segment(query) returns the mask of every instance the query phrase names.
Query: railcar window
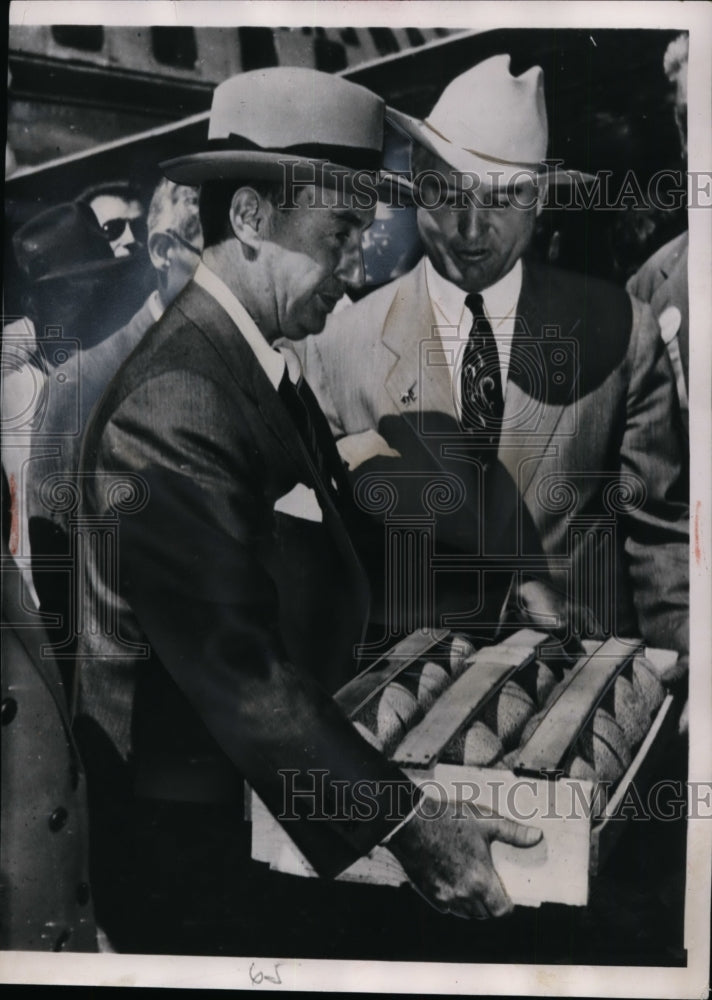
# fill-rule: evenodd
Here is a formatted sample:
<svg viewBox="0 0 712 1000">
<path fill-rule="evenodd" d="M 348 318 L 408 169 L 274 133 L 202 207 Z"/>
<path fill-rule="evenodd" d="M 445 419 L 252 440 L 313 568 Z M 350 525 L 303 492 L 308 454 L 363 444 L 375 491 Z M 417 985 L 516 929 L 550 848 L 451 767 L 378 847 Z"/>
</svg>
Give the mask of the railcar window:
<svg viewBox="0 0 712 1000">
<path fill-rule="evenodd" d="M 399 51 L 399 46 L 393 31 L 389 28 L 371 28 L 369 30 L 380 56 L 384 56 Z"/>
<path fill-rule="evenodd" d="M 416 28 L 406 28 L 406 33 L 409 43 L 414 47 L 422 45 L 425 43 L 425 39 L 421 31 Z"/>
<path fill-rule="evenodd" d="M 197 58 L 197 48 L 194 27 L 174 26 L 151 27 L 151 36 L 153 55 L 159 63 L 181 69 L 193 69 Z"/>
<path fill-rule="evenodd" d="M 278 61 L 272 29 L 263 27 L 241 27 L 239 31 L 242 67 L 245 71 L 278 65 Z"/>
<path fill-rule="evenodd" d="M 104 30 L 102 26 L 86 25 L 59 25 L 51 27 L 52 36 L 55 42 L 60 45 L 92 52 L 99 52 L 103 48 L 104 40 Z"/>
</svg>

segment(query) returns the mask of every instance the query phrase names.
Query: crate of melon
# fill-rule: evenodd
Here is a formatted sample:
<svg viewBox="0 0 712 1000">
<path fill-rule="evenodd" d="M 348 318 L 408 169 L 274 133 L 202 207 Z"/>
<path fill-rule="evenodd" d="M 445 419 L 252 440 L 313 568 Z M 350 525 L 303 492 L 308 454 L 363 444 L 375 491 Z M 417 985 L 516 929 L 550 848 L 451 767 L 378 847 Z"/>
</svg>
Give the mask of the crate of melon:
<svg viewBox="0 0 712 1000">
<path fill-rule="evenodd" d="M 574 658 L 553 637 L 525 628 L 478 650 L 465 637 L 442 630 L 415 632 L 345 686 L 335 697 L 362 737 L 400 766 L 423 789 L 422 814 L 434 818 L 450 803 L 457 802 L 463 812 L 497 813 L 541 828 L 545 835 L 537 846 L 523 851 L 496 841 L 492 845 L 493 862 L 513 902 L 536 906 L 546 901 L 581 906 L 587 903 L 590 876 L 602 867 L 634 806 L 639 807 L 656 773 L 661 753 L 675 726 L 678 708 L 662 682 L 675 663 L 676 653 L 647 648 L 639 640 L 613 639 L 585 643 Z M 313 876 L 313 870 L 284 830 L 253 793 L 251 805 L 253 857 L 280 871 Z M 408 879 L 388 848 L 379 846 L 340 875 L 340 879 L 398 886 Z"/>
</svg>

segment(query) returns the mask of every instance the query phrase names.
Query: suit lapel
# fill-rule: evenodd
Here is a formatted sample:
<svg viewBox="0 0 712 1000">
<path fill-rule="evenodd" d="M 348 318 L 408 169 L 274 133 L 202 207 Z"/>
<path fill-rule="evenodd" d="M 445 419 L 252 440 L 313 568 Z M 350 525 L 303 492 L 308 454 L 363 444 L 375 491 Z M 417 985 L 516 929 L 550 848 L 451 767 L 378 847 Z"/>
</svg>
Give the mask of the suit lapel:
<svg viewBox="0 0 712 1000">
<path fill-rule="evenodd" d="M 399 412 L 404 414 L 435 412 L 444 413 L 456 418 L 451 379 L 428 293 L 424 260 L 400 282 L 384 325 L 382 342 L 394 355 L 394 363 L 385 380 L 385 386 Z"/>
<path fill-rule="evenodd" d="M 294 467 L 304 476 L 312 467 L 305 454 L 298 431 L 274 388 L 247 341 L 229 316 L 214 298 L 193 282 L 179 302 L 181 309 L 190 322 L 200 329 L 218 353 L 230 374 L 242 392 L 248 396 L 262 415 L 266 429 L 282 453 L 288 465 Z"/>
<path fill-rule="evenodd" d="M 180 302 L 180 306 L 186 317 L 202 331 L 223 360 L 232 377 L 240 388 L 253 402 L 259 411 L 265 428 L 280 451 L 286 464 L 293 468 L 299 480 L 314 487 L 338 545 L 352 559 L 356 558 L 354 550 L 328 489 L 306 448 L 292 418 L 247 341 L 228 315 L 214 298 L 193 282 Z"/>
<path fill-rule="evenodd" d="M 523 496 L 531 484 L 541 460 L 555 448 L 552 439 L 566 417 L 566 411 L 574 399 L 579 377 L 579 353 L 571 350 L 571 337 L 577 337 L 577 328 L 563 329 L 546 306 L 546 270 L 525 265 L 512 345 L 498 458 L 508 470 Z"/>
</svg>

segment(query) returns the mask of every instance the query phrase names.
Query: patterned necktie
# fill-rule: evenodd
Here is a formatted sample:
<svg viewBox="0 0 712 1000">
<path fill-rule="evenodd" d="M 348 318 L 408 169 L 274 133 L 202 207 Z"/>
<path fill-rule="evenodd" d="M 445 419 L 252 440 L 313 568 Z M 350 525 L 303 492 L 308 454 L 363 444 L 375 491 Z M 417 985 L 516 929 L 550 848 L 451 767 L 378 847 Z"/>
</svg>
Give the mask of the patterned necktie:
<svg viewBox="0 0 712 1000">
<path fill-rule="evenodd" d="M 473 322 L 463 356 L 460 379 L 461 405 L 462 409 L 461 424 L 464 431 L 481 433 L 484 442 L 495 451 L 498 445 L 504 408 L 503 394 L 498 350 L 491 326 L 485 314 L 483 299 L 480 294 L 469 294 L 466 299 L 466 305 L 473 316 Z"/>
</svg>

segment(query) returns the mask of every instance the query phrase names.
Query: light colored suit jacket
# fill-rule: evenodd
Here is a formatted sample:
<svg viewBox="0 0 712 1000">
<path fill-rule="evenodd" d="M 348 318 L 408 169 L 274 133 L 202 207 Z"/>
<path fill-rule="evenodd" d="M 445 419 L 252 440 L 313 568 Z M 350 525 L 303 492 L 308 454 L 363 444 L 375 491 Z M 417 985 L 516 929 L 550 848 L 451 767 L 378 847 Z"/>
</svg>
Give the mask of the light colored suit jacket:
<svg viewBox="0 0 712 1000">
<path fill-rule="evenodd" d="M 517 486 L 510 523 L 524 568 L 529 546 L 519 529 L 527 513 L 532 517 L 556 584 L 597 613 L 601 632 L 623 635 L 639 631 L 650 644 L 684 650 L 688 648 L 688 523 L 683 448 L 675 429 L 675 390 L 671 371 L 651 309 L 610 284 L 553 269 L 525 264 L 511 356 L 498 458 Z M 413 271 L 332 317 L 323 334 L 308 338 L 299 349 L 305 373 L 337 437 L 374 428 L 398 449 L 405 427 L 426 443 L 430 453 L 451 454 L 457 434 L 456 400 L 442 347 L 448 349 L 447 330 L 440 338 L 426 286 L 423 261 Z M 449 420 L 452 426 L 438 439 L 438 423 Z M 503 503 L 496 492 L 489 505 Z"/>
</svg>

